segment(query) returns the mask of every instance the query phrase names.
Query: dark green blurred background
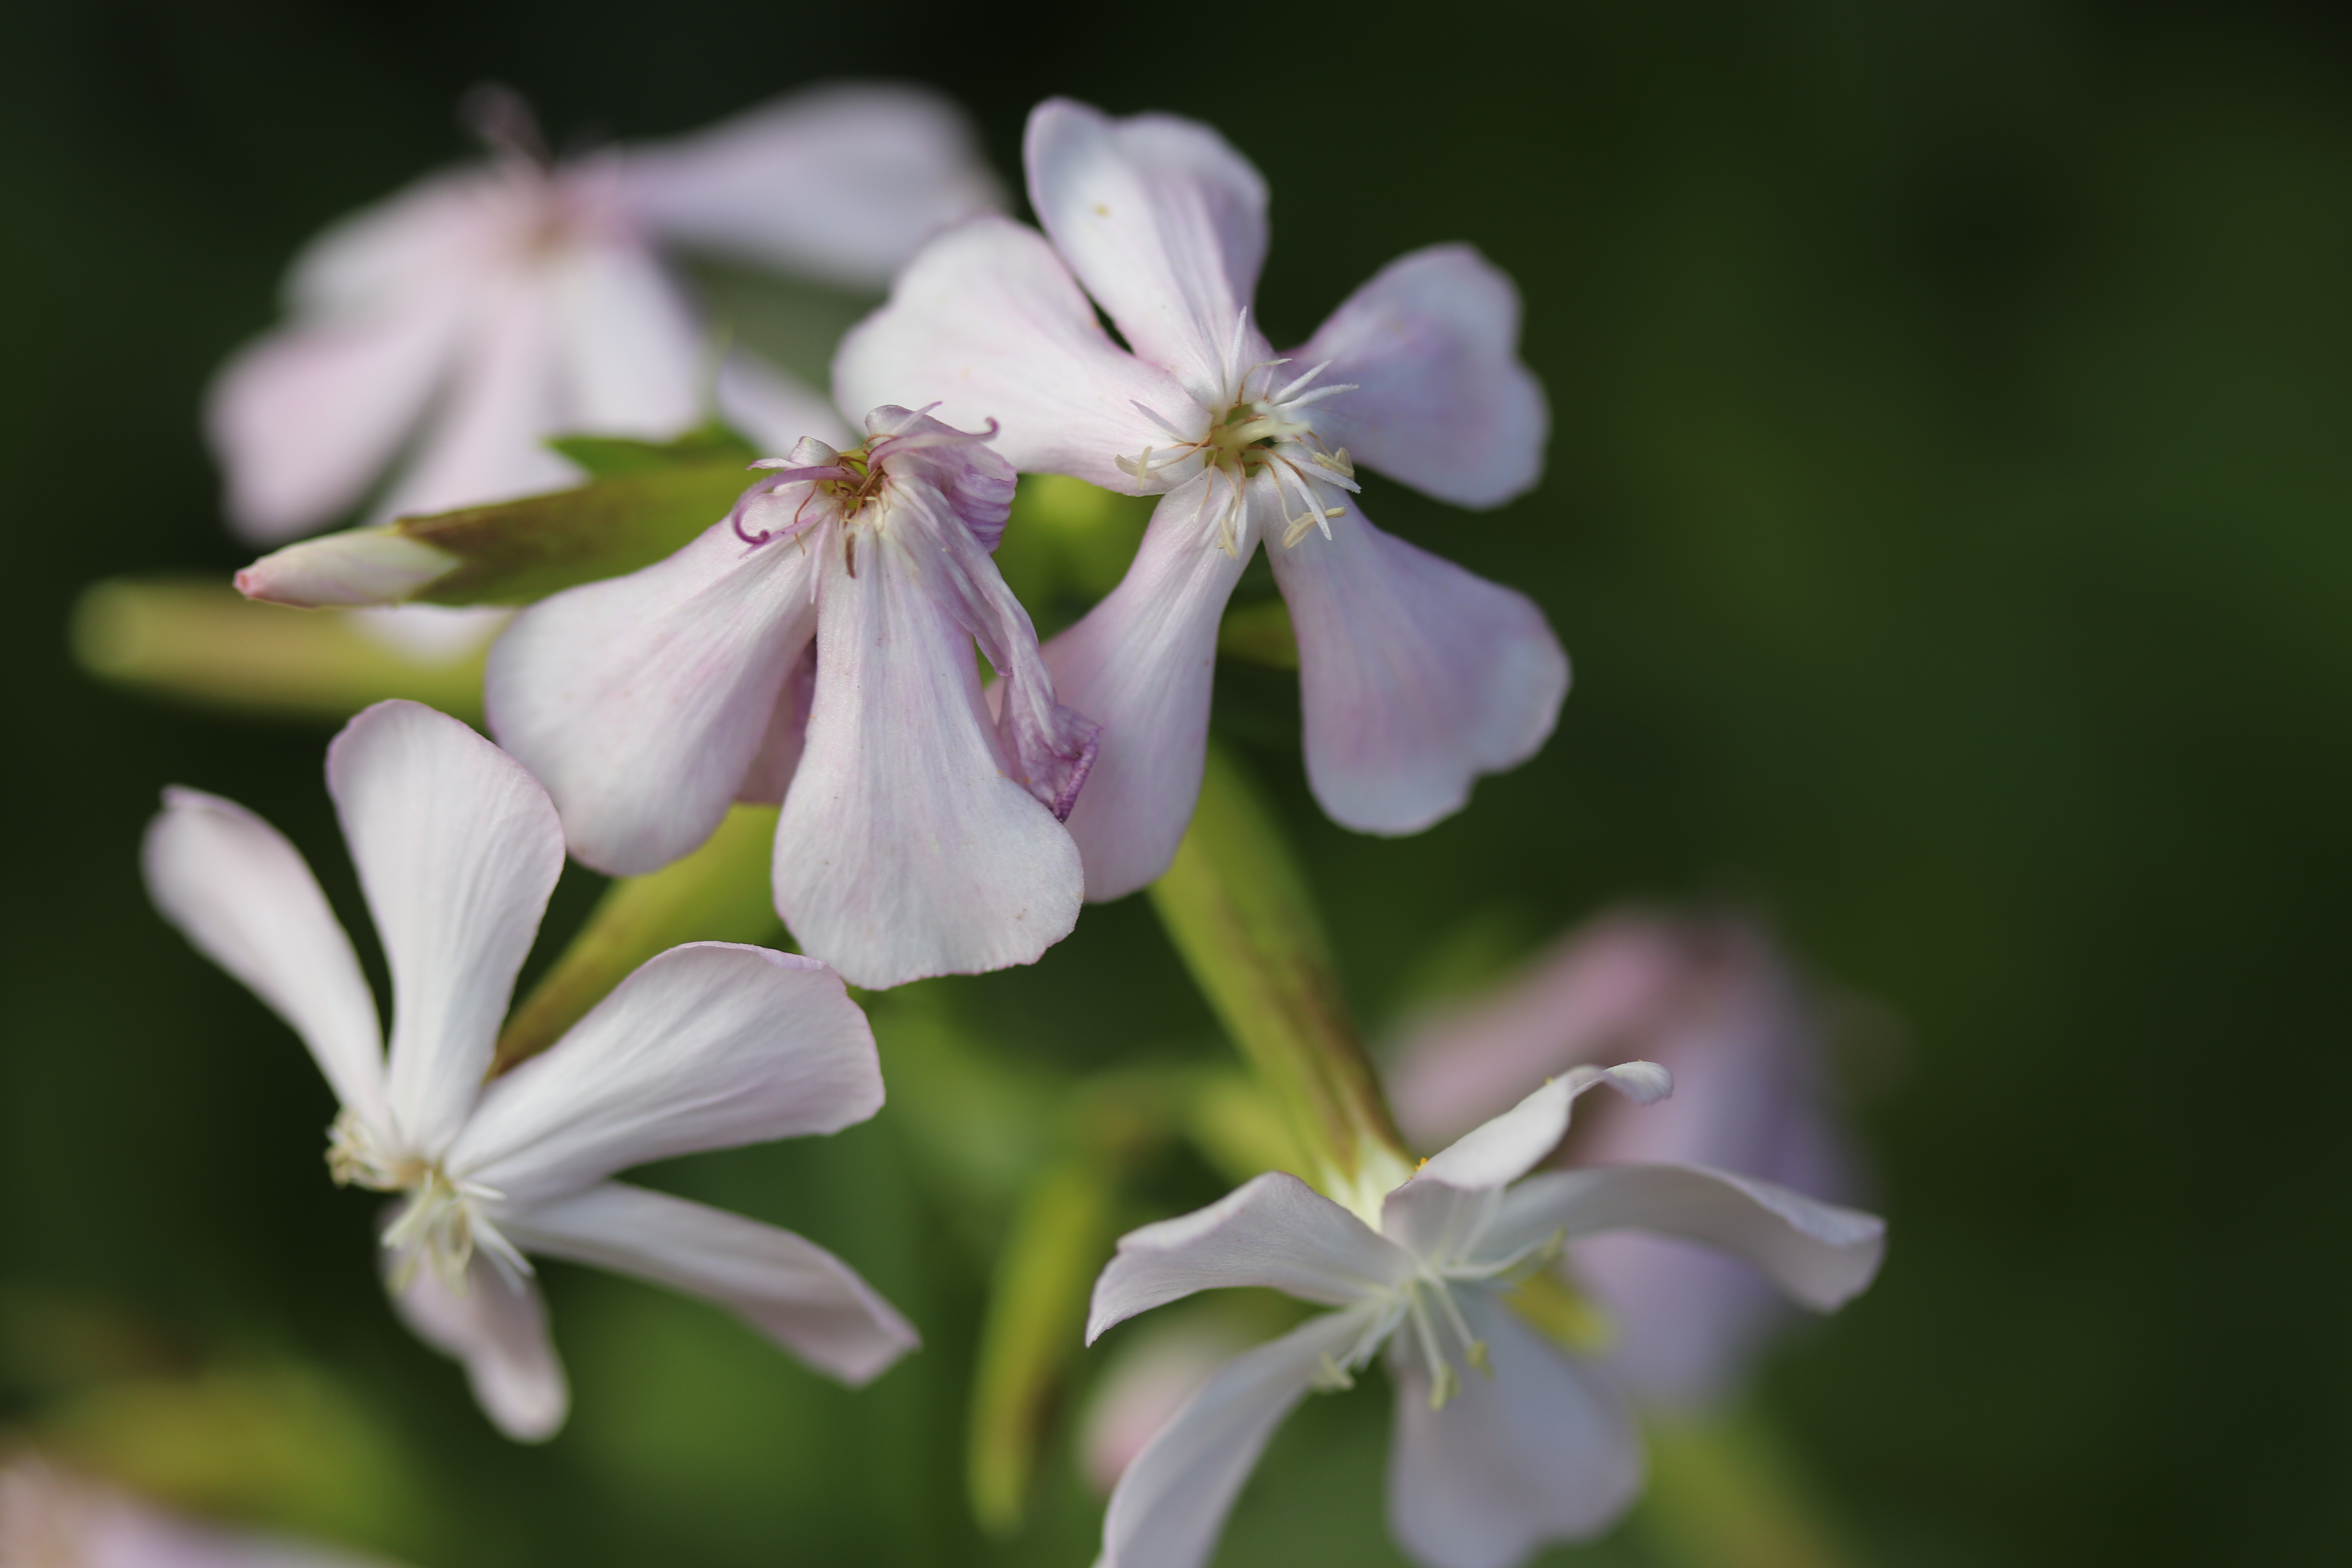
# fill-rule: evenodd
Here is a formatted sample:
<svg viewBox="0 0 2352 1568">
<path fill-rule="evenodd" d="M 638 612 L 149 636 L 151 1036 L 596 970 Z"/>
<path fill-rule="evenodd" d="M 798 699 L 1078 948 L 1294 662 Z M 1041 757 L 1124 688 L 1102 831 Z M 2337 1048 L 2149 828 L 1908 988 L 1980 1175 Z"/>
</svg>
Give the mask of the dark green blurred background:
<svg viewBox="0 0 2352 1568">
<path fill-rule="evenodd" d="M 928 79 L 970 104 L 1009 174 L 1025 107 L 1051 90 L 1210 119 L 1270 174 L 1276 221 L 1263 311 L 1276 340 L 1301 338 L 1353 284 L 1405 247 L 1466 237 L 1517 277 L 1557 426 L 1544 486 L 1500 514 L 1472 516 L 1376 489 L 1373 517 L 1541 601 L 1576 658 L 1579 683 L 1549 750 L 1419 839 L 1353 838 L 1312 811 L 1281 681 L 1234 670 L 1227 721 L 1301 835 L 1360 1012 L 1375 1028 L 1465 929 L 1543 933 L 1623 895 L 1729 897 L 1766 912 L 1814 969 L 1885 1009 L 1852 1084 L 1894 1249 L 1877 1289 L 1767 1365 L 1758 1404 L 1864 1562 L 1930 1565 L 2352 1561 L 2343 1290 L 2347 712 L 2352 670 L 2352 12 L 2254 5 L 1843 3 L 1157 8 L 547 4 L 22 4 L 0 43 L 0 393 L 7 500 L 8 866 L 0 1081 L 0 1423 L 109 1455 L 165 1493 L 368 1544 L 429 1568 L 514 1564 L 1087 1563 L 1094 1515 L 1057 1450 L 1032 1532 L 992 1546 L 969 1525 L 959 1489 L 964 1379 L 1000 1214 L 929 1174 L 919 1094 L 836 1141 L 686 1162 L 662 1180 L 804 1230 L 860 1267 L 925 1330 L 930 1348 L 857 1397 L 824 1385 L 709 1310 L 601 1276 L 551 1270 L 554 1323 L 578 1395 L 572 1426 L 543 1450 L 506 1445 L 386 1310 L 373 1276 L 367 1199 L 323 1179 L 327 1093 L 289 1035 L 150 914 L 136 879 L 135 837 L 167 780 L 229 794 L 288 829 L 359 924 L 318 773 L 327 727 L 230 720 L 99 689 L 68 658 L 68 607 L 93 578 L 156 568 L 232 569 L 195 413 L 208 371 L 267 321 L 289 252 L 324 222 L 466 151 L 451 106 L 486 76 L 528 92 L 559 142 L 682 131 L 796 82 L 850 73 Z M 1222 1048 L 1143 904 L 1101 908 L 1035 970 L 930 988 L 882 1028 L 941 1026 L 1040 1075 Z M 1391 1562 L 1375 1511 L 1384 1390 L 1310 1403 L 1239 1513 L 1226 1563 Z M 1160 1213 L 1214 1190 L 1178 1161 Z M 1638 1541 L 1546 1562 L 1648 1562 Z M 575 921 L 593 886 L 572 878 L 552 923 Z"/>
</svg>

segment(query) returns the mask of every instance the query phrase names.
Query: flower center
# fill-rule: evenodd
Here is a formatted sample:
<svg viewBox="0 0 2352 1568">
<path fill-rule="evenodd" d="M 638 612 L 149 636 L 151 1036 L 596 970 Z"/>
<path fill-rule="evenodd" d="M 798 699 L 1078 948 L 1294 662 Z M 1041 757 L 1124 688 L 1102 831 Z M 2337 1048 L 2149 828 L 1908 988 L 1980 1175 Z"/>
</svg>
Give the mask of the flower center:
<svg viewBox="0 0 2352 1568">
<path fill-rule="evenodd" d="M 327 1161 L 336 1184 L 407 1194 L 407 1201 L 383 1235 L 383 1245 L 398 1255 L 392 1279 L 395 1289 L 406 1289 L 420 1262 L 429 1264 L 441 1282 L 457 1294 L 464 1293 L 467 1268 L 477 1244 L 514 1272 L 530 1274 L 530 1264 L 483 1213 L 481 1205 L 503 1196 L 493 1189 L 453 1178 L 440 1163 L 402 1149 L 387 1148 L 361 1119 L 346 1109 L 332 1126 Z"/>
</svg>

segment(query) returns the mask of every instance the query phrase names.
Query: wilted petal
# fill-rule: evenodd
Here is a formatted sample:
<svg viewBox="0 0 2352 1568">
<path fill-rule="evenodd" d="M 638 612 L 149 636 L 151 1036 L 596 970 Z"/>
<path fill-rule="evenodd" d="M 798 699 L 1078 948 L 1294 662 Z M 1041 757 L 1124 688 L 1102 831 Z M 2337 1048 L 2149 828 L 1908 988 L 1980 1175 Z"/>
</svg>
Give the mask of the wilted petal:
<svg viewBox="0 0 2352 1568">
<path fill-rule="evenodd" d="M 804 951 L 831 962 L 852 984 L 877 989 L 938 973 L 982 972 L 1032 962 L 1075 926 L 1084 887 L 1077 849 L 1050 811 L 1013 778 L 983 703 L 970 636 L 934 598 L 911 560 L 887 532 L 858 539 L 856 576 L 846 572 L 838 542 L 823 551 L 816 689 L 803 754 L 782 811 L 775 844 L 774 886 L 778 910 Z"/>
<path fill-rule="evenodd" d="M 1033 110 L 1024 143 L 1031 197 L 1043 226 L 1084 287 L 1104 309 L 1135 353 L 1203 395 L 1214 395 L 1247 366 L 1224 363 L 1243 309 L 1252 299 L 1267 245 L 1265 183 L 1256 170 L 1212 129 L 1192 121 L 1158 114 L 1115 120 L 1088 106 L 1057 98 Z"/>
<path fill-rule="evenodd" d="M 834 1255 L 791 1232 L 673 1196 L 609 1182 L 502 1221 L 505 1235 L 526 1249 L 625 1273 L 715 1301 L 824 1373 L 852 1385 L 863 1385 L 920 1343 L 915 1331 L 851 1268 Z"/>
<path fill-rule="evenodd" d="M 226 799 L 175 786 L 163 792 L 164 809 L 149 826 L 142 848 L 142 866 L 151 896 L 161 910 L 200 951 L 245 984 L 293 1028 L 311 1051 L 341 1103 L 377 1127 L 383 1123 L 383 1056 L 377 1008 L 349 940 L 300 855 L 278 831 L 249 811 Z"/>
<path fill-rule="evenodd" d="M 1418 1356 L 1391 1357 L 1398 1395 L 1388 1484 L 1389 1516 L 1396 1538 L 1424 1568 L 1513 1568 L 1543 1542 L 1582 1540 L 1603 1531 L 1630 1505 L 1641 1483 L 1643 1465 L 1638 1432 L 1621 1398 L 1597 1373 L 1549 1346 L 1484 1290 L 1465 1290 L 1456 1296 L 1471 1331 L 1487 1342 L 1492 1375 L 1466 1375 L 1442 1409 L 1431 1409 L 1429 1369 Z"/>
<path fill-rule="evenodd" d="M 951 426 L 978 430 L 993 418 L 1002 425 L 995 449 L 1018 470 L 1064 473 L 1124 493 L 1139 493 L 1138 481 L 1118 467 L 1117 458 L 1171 443 L 1167 434 L 1135 406 L 1139 403 L 1172 421 L 1203 424 L 1206 416 L 1170 375 L 1122 351 L 1103 332 L 1091 305 L 1043 236 L 1004 219 L 982 216 L 944 234 L 918 256 L 895 284 L 890 301 L 845 337 L 833 366 L 835 398 L 845 409 L 938 405 L 933 416 Z"/>
<path fill-rule="evenodd" d="M 859 287 L 879 287 L 930 235 L 961 218 L 997 205 L 999 194 L 961 114 L 945 98 L 914 87 L 845 85 L 816 88 L 772 101 L 696 134 L 619 153 L 625 200 L 641 223 L 674 242 Z"/>
<path fill-rule="evenodd" d="M 1747 1260 L 1802 1304 L 1825 1311 L 1838 1307 L 1870 1284 L 1884 1255 L 1885 1224 L 1878 1216 L 1816 1201 L 1771 1182 L 1696 1166 L 1646 1165 L 1594 1167 L 1543 1173 L 1509 1191 L 1483 1245 L 1499 1257 L 1559 1231 L 1571 1237 L 1618 1228 L 1639 1229 L 1718 1247 Z"/>
<path fill-rule="evenodd" d="M 1125 578 L 1087 616 L 1045 645 L 1042 655 L 1062 700 L 1102 726 L 1102 745 L 1067 826 L 1084 858 L 1088 899 L 1115 899 L 1151 882 L 1166 870 L 1191 819 L 1202 781 L 1220 616 L 1247 563 L 1211 545 L 1200 523 L 1202 493 L 1213 480 L 1202 474 L 1161 500 Z"/>
<path fill-rule="evenodd" d="M 1295 357 L 1304 365 L 1330 361 L 1323 380 L 1356 387 L 1318 405 L 1314 416 L 1317 431 L 1330 446 L 1349 448 L 1356 460 L 1444 500 L 1477 509 L 1496 506 L 1533 486 L 1541 470 L 1549 417 L 1540 384 L 1518 358 L 1520 300 L 1509 279 L 1467 245 L 1443 245 L 1412 252 L 1390 264 L 1342 304 Z"/>
<path fill-rule="evenodd" d="M 1569 682 L 1568 660 L 1539 610 L 1528 600 L 1376 529 L 1352 506 L 1328 541 L 1311 532 L 1294 548 L 1271 548 L 1271 564 L 1289 606 L 1297 637 L 1307 773 L 1316 796 L 1333 819 L 1360 831 L 1395 835 L 1417 832 L 1461 808 L 1476 776 L 1513 767 L 1535 753 L 1550 733 Z"/>
<path fill-rule="evenodd" d="M 607 240 L 567 246 L 545 263 L 542 282 L 553 317 L 551 367 L 558 394 L 556 424 L 564 430 L 666 439 L 696 424 L 703 415 L 703 386 L 708 372 L 707 336 L 673 281 L 649 251 L 636 244 Z"/>
<path fill-rule="evenodd" d="M 425 298 L 397 310 L 291 326 L 248 344 L 224 366 L 205 396 L 205 430 L 226 479 L 226 513 L 238 536 L 256 543 L 274 542 L 308 531 L 355 507 L 419 420 L 457 346 L 461 312 L 455 298 Z"/>
<path fill-rule="evenodd" d="M 1305 1394 L 1356 1347 L 1367 1327 L 1363 1314 L 1344 1311 L 1318 1315 L 1287 1334 L 1241 1354 L 1224 1364 L 1162 1428 L 1122 1474 L 1106 1512 L 1103 1551 L 1095 1568 L 1201 1568 L 1209 1561 L 1228 1514 L 1273 1430 Z"/>
<path fill-rule="evenodd" d="M 468 1264 L 463 1293 L 453 1291 L 431 1268 L 417 1268 L 405 1289 L 392 1293 L 401 1317 L 424 1342 L 463 1364 L 477 1401 L 507 1436 L 521 1442 L 544 1442 L 561 1427 L 568 1412 L 568 1385 L 548 1333 L 543 1302 L 534 1280 L 515 1275 L 478 1250 Z"/>
<path fill-rule="evenodd" d="M 451 1174 L 499 1194 L 499 1212 L 520 1215 L 576 1193 L 625 1167 L 692 1152 L 839 1130 L 870 1117 L 883 1103 L 883 1086 L 870 1029 L 836 974 L 814 960 L 751 946 L 700 942 L 663 952 L 631 974 L 551 1047 L 490 1083 L 446 1156 Z"/>
<path fill-rule="evenodd" d="M 367 528 L 338 532 L 289 545 L 261 558 L 235 574 L 235 586 L 249 599 L 302 608 L 349 607 L 398 605 L 460 563 L 457 556 L 388 528 Z"/>
<path fill-rule="evenodd" d="M 680 858 L 709 837 L 741 789 L 774 720 L 787 672 L 809 643 L 815 619 L 809 586 L 810 555 L 795 540 L 750 546 L 723 521 L 676 554 L 630 575 L 568 589 L 522 612 L 491 650 L 484 697 L 492 731 L 544 784 L 561 811 L 571 848 L 583 862 L 613 875 L 642 875 Z"/>
<path fill-rule="evenodd" d="M 1095 1284 L 1087 1328 L 1089 1344 L 1110 1327 L 1136 1314 L 1206 1289 L 1266 1286 L 1318 1304 L 1347 1305 L 1363 1300 L 1403 1279 L 1412 1268 L 1410 1258 L 1360 1220 L 1292 1175 L 1276 1172 L 1260 1175 L 1205 1209 L 1137 1229 L 1120 1239 L 1117 1253 Z"/>
<path fill-rule="evenodd" d="M 412 701 L 377 703 L 352 720 L 328 749 L 327 779 L 391 972 L 394 997 L 387 1090 L 393 1117 L 409 1146 L 429 1158 L 446 1147 L 478 1091 L 513 985 L 563 862 L 562 829 L 547 795 L 520 764 L 458 721 Z"/>
<path fill-rule="evenodd" d="M 1574 1099 L 1603 1082 L 1638 1103 L 1647 1104 L 1666 1097 L 1673 1090 L 1671 1076 L 1654 1063 L 1635 1062 L 1605 1068 L 1581 1065 L 1549 1081 L 1506 1112 L 1473 1130 L 1444 1151 L 1423 1162 L 1417 1175 L 1467 1190 L 1501 1187 L 1520 1178 L 1555 1148 L 1566 1132 Z"/>
</svg>

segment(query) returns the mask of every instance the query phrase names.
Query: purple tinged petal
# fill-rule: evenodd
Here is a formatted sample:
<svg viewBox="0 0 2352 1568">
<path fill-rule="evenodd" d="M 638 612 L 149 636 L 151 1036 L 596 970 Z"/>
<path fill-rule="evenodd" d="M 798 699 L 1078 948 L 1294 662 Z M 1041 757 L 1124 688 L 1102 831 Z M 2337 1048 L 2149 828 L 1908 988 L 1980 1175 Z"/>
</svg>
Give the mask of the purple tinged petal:
<svg viewBox="0 0 2352 1568">
<path fill-rule="evenodd" d="M 431 1268 L 417 1268 L 404 1288 L 392 1291 L 401 1319 L 428 1345 L 462 1363 L 478 1404 L 502 1433 L 518 1442 L 545 1442 L 561 1428 L 568 1412 L 568 1384 L 548 1334 L 544 1305 L 534 1279 L 517 1276 L 478 1250 L 468 1264 L 464 1292 L 452 1291 Z"/>
<path fill-rule="evenodd" d="M 1102 746 L 1067 824 L 1085 860 L 1088 899 L 1115 899 L 1148 884 L 1167 869 L 1193 813 L 1202 776 L 1219 620 L 1247 563 L 1211 545 L 1200 523 L 1201 492 L 1211 481 L 1202 475 L 1160 500 L 1126 577 L 1086 617 L 1045 646 L 1043 658 L 1063 700 L 1102 724 Z"/>
<path fill-rule="evenodd" d="M 1041 234 L 992 216 L 974 220 L 945 234 L 914 259 L 894 286 L 890 301 L 845 337 L 833 366 L 835 398 L 845 408 L 931 405 L 938 419 L 969 429 L 1000 422 L 996 448 L 1018 471 L 1058 471 L 1129 495 L 1150 489 L 1119 468 L 1117 460 L 1171 439 L 1137 405 L 1204 428 L 1206 416 L 1172 377 L 1120 349 L 1100 327 L 1092 306 Z"/>
<path fill-rule="evenodd" d="M 1259 173 L 1213 129 L 1163 114 L 1115 120 L 1087 105 L 1056 98 L 1033 110 L 1024 142 L 1031 199 L 1044 228 L 1077 278 L 1142 359 L 1167 369 L 1199 395 L 1224 394 L 1247 365 L 1229 365 L 1227 355 L 1242 311 L 1251 301 L 1267 246 L 1266 186 Z"/>
<path fill-rule="evenodd" d="M 1569 662 L 1538 608 L 1526 598 L 1378 530 L 1353 505 L 1327 539 L 1311 532 L 1295 547 L 1269 550 L 1275 574 L 1290 608 L 1297 637 L 1307 773 L 1317 799 L 1337 822 L 1360 831 L 1394 836 L 1418 832 L 1463 807 L 1476 776 L 1514 767 L 1534 754 L 1549 735 L 1569 684 Z"/>
<path fill-rule="evenodd" d="M 788 790 L 804 746 L 807 721 L 814 700 L 815 671 L 814 640 L 813 637 L 785 675 L 770 722 L 737 791 L 736 799 L 744 804 L 780 805 Z"/>
<path fill-rule="evenodd" d="M 503 1222 L 507 1236 L 530 1251 L 625 1273 L 713 1301 L 824 1373 L 855 1387 L 864 1385 L 920 1343 L 915 1330 L 855 1271 L 832 1253 L 786 1230 L 669 1195 L 609 1182 Z"/>
<path fill-rule="evenodd" d="M 677 859 L 707 839 L 761 765 L 772 776 L 782 758 L 772 736 L 788 671 L 801 659 L 815 628 L 809 584 L 814 557 L 801 542 L 782 538 L 753 549 L 724 521 L 670 558 L 627 576 L 570 589 L 522 612 L 492 649 L 486 679 L 486 704 L 492 731 L 546 785 L 562 814 L 572 849 L 583 862 L 614 875 L 642 874 Z"/>
<path fill-rule="evenodd" d="M 1612 1524 L 1637 1495 L 1643 1471 L 1640 1441 L 1631 1413 L 1602 1376 L 1544 1342 L 1485 1290 L 1467 1289 L 1455 1296 L 1472 1332 L 1487 1342 L 1492 1375 L 1465 1376 L 1442 1409 L 1432 1410 L 1429 1368 L 1416 1356 L 1391 1356 L 1398 1392 L 1388 1483 L 1388 1517 L 1396 1538 L 1423 1568 L 1513 1568 L 1545 1542 L 1586 1540 Z"/>
<path fill-rule="evenodd" d="M 1541 471 L 1549 416 L 1540 384 L 1518 358 L 1520 308 L 1517 292 L 1508 278 L 1467 245 L 1444 245 L 1412 252 L 1390 264 L 1342 304 L 1294 358 L 1302 365 L 1330 362 L 1322 381 L 1356 386 L 1317 406 L 1313 422 L 1328 445 L 1349 449 L 1354 459 L 1440 499 L 1476 509 L 1497 506 L 1533 486 Z"/>
<path fill-rule="evenodd" d="M 391 971 L 394 1000 L 387 1087 L 391 1115 L 406 1145 L 429 1158 L 438 1155 L 457 1133 L 479 1090 L 516 980 L 563 862 L 562 831 L 548 795 L 520 764 L 458 721 L 414 702 L 387 700 L 354 717 L 328 749 L 327 782 Z"/>
<path fill-rule="evenodd" d="M 751 946 L 700 942 L 668 950 L 639 967 L 551 1047 L 490 1083 L 446 1156 L 451 1175 L 499 1193 L 498 1212 L 520 1215 L 581 1192 L 622 1168 L 688 1152 L 835 1131 L 870 1118 L 883 1102 L 883 1085 L 870 1028 L 835 973 L 815 960 Z"/>
</svg>

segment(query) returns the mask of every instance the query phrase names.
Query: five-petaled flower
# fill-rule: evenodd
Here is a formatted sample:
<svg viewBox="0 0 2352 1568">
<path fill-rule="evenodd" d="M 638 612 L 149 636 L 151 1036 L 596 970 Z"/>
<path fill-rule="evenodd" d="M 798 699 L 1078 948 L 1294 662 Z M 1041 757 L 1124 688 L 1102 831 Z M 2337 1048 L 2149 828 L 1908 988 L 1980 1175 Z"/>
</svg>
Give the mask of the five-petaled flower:
<svg viewBox="0 0 2352 1568">
<path fill-rule="evenodd" d="M 1105 726 L 1097 773 L 1068 824 L 1085 856 L 1089 898 L 1114 898 L 1155 879 L 1170 863 L 1200 790 L 1218 618 L 1261 540 L 1297 627 L 1308 778 L 1319 802 L 1343 826 L 1381 834 L 1414 833 L 1462 807 L 1475 777 L 1524 762 L 1549 736 L 1570 679 L 1566 657 L 1534 604 L 1372 527 L 1357 498 L 1359 464 L 1465 507 L 1498 506 L 1535 482 L 1549 419 L 1539 386 L 1516 356 L 1519 303 L 1509 280 L 1466 246 L 1439 246 L 1402 257 L 1346 300 L 1302 350 L 1277 356 L 1249 316 L 1249 303 L 1267 244 L 1265 184 L 1213 130 L 1163 115 L 1116 121 L 1073 101 L 1049 100 L 1033 113 L 1025 140 L 1029 192 L 1045 233 L 986 216 L 946 233 L 909 263 L 886 308 L 853 331 L 835 359 L 835 395 L 844 407 L 939 400 L 943 419 L 1002 421 L 1001 448 L 1019 469 L 1059 472 L 1131 494 L 1164 493 L 1124 583 L 1045 652 L 1065 698 Z M 1132 353 L 1097 324 L 1098 302 Z"/>
<path fill-rule="evenodd" d="M 1341 1387 L 1385 1345 L 1398 1399 L 1388 1488 L 1391 1527 L 1411 1555 L 1433 1568 L 1508 1568 L 1542 1542 L 1592 1535 L 1616 1517 L 1638 1488 L 1642 1458 L 1632 1418 L 1610 1384 L 1523 1321 L 1513 1296 L 1574 1237 L 1629 1226 L 1719 1247 L 1748 1259 L 1801 1302 L 1827 1310 L 1867 1285 L 1883 1252 L 1883 1223 L 1874 1216 L 1818 1203 L 1771 1183 L 1691 1165 L 1631 1165 L 1527 1174 L 1561 1139 L 1576 1095 L 1604 1081 L 1643 1103 L 1664 1097 L 1671 1082 L 1663 1068 L 1638 1062 L 1571 1070 L 1425 1162 L 1368 1216 L 1353 1213 L 1285 1173 L 1261 1175 L 1211 1207 L 1129 1234 L 1096 1286 L 1087 1338 L 1137 1313 L 1209 1288 L 1260 1285 L 1336 1309 L 1225 1363 L 1126 1468 L 1108 1505 L 1101 1568 L 1197 1568 L 1208 1560 L 1233 1501 L 1275 1426 L 1311 1387 Z"/>
<path fill-rule="evenodd" d="M 550 162 L 520 102 L 494 89 L 478 100 L 476 118 L 497 155 L 489 163 L 439 174 L 331 227 L 297 259 L 288 285 L 292 321 L 244 348 L 224 369 L 208 396 L 207 430 L 226 473 L 228 517 L 245 539 L 272 543 L 310 531 L 356 506 L 404 449 L 415 452 L 369 510 L 375 519 L 497 500 L 573 483 L 575 472 L 541 444 L 546 436 L 579 431 L 667 438 L 703 418 L 711 337 L 656 244 L 701 250 L 852 287 L 877 289 L 938 228 L 994 205 L 995 189 L 956 110 L 920 89 L 834 87 L 786 98 L 677 142 L 611 148 L 575 161 Z M 741 429 L 777 444 L 840 426 L 824 399 L 740 349 L 717 366 L 717 407 Z"/>
<path fill-rule="evenodd" d="M 397 1194 L 383 1232 L 389 1281 L 403 1315 L 425 1341 L 464 1363 L 482 1407 L 509 1436 L 535 1441 L 561 1426 L 569 1400 L 527 1254 L 548 1254 L 632 1274 L 720 1302 L 819 1369 L 855 1384 L 871 1379 L 917 1342 L 913 1330 L 844 1262 L 797 1235 L 608 1177 L 625 1167 L 691 1152 L 838 1130 L 873 1116 L 884 1096 L 872 1034 L 837 976 L 815 961 L 753 947 L 703 942 L 671 949 L 643 964 L 546 1052 L 486 1082 L 500 1020 L 564 858 L 562 834 L 549 796 L 520 765 L 458 721 L 411 702 L 381 703 L 355 718 L 329 749 L 328 783 L 392 972 L 394 1029 L 386 1053 L 374 1003 L 350 943 L 299 852 L 271 826 L 231 801 L 173 788 L 144 844 L 146 880 L 158 907 L 200 950 L 248 986 L 305 1040 L 341 1103 L 329 1156 L 336 1180 Z"/>
<path fill-rule="evenodd" d="M 1063 826 L 1095 760 L 1097 727 L 1058 702 L 1029 620 L 991 558 L 1008 518 L 1014 474 L 981 435 L 954 429 L 921 413 L 885 405 L 868 416 L 866 444 L 845 453 L 808 438 L 747 491 L 733 511 L 676 555 L 634 574 L 562 592 L 520 615 L 492 651 L 486 694 L 492 731 L 549 788 L 579 858 L 615 875 L 647 872 L 687 854 L 713 832 L 735 799 L 782 801 L 772 866 L 775 905 L 803 948 L 866 988 L 1031 962 L 1073 929 L 1084 892 L 1079 852 Z M 974 641 L 1004 679 L 992 721 L 972 650 Z"/>
</svg>

